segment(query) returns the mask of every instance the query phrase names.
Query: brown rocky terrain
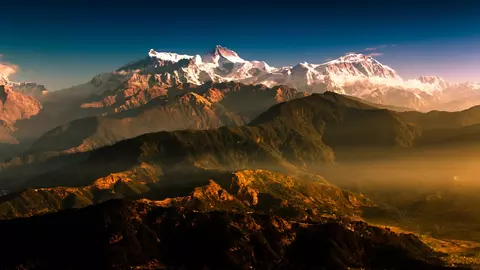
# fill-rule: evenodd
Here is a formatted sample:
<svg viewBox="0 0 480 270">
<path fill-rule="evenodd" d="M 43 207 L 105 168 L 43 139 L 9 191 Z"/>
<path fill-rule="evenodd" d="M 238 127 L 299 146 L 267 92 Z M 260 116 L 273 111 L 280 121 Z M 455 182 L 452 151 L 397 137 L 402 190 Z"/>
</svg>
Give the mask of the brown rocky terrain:
<svg viewBox="0 0 480 270">
<path fill-rule="evenodd" d="M 15 91 L 6 86 L 1 85 L 0 88 L 0 120 L 12 124 L 19 120 L 23 119 L 27 119 L 39 113 L 42 109 L 42 105 L 34 98 Z"/>
<path fill-rule="evenodd" d="M 9 87 L 4 85 L 0 85 L 0 143 L 15 144 L 19 142 L 12 134 L 15 130 L 14 124 L 18 121 L 24 119 L 28 119 L 38 114 L 42 110 L 42 106 L 39 101 L 32 97 L 13 90 Z"/>
<path fill-rule="evenodd" d="M 210 269 L 395 269 L 448 269 L 437 254 L 412 234 L 398 233 L 368 225 L 362 222 L 325 220 L 317 223 L 292 221 L 280 217 L 255 214 L 244 214 L 220 211 L 200 212 L 175 208 L 162 208 L 148 201 L 129 202 L 120 200 L 112 200 L 105 203 L 78 210 L 69 210 L 42 216 L 0 222 L 0 235 L 3 245 L 2 252 L 5 256 L 0 262 L 0 267 L 6 269 Z"/>
<path fill-rule="evenodd" d="M 160 175 L 153 166 L 143 164 L 130 171 L 110 174 L 95 180 L 92 184 L 84 186 L 68 187 L 57 186 L 47 188 L 29 189 L 7 195 L 0 198 L 0 217 L 6 219 L 18 217 L 25 217 L 72 208 L 82 207 L 100 202 L 109 199 L 121 197 L 130 198 L 145 198 L 155 200 L 158 205 L 163 207 L 172 206 L 204 211 L 223 210 L 246 212 L 270 213 L 300 220 L 317 220 L 324 215 L 353 216 L 359 216 L 362 212 L 362 207 L 375 205 L 361 194 L 354 194 L 330 184 L 318 175 L 300 174 L 292 176 L 261 170 L 242 170 L 231 173 L 223 172 L 185 176 L 167 177 Z"/>
</svg>

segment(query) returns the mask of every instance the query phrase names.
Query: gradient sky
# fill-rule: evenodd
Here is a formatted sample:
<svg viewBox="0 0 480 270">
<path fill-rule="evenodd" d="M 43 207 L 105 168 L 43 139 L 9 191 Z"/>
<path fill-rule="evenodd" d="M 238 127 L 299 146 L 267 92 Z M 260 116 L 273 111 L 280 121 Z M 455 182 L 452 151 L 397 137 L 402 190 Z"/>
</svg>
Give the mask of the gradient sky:
<svg viewBox="0 0 480 270">
<path fill-rule="evenodd" d="M 16 80 L 27 80 L 46 85 L 49 90 L 56 90 L 86 82 L 98 73 L 110 71 L 128 62 L 145 57 L 149 49 L 190 54 L 202 54 L 218 44 L 234 50 L 243 58 L 249 60 L 263 60 L 274 66 L 293 65 L 301 62 L 320 63 L 348 52 L 378 53 L 377 59 L 395 69 L 403 78 L 413 78 L 423 75 L 438 75 L 452 81 L 480 81 L 480 5 L 473 1 L 456 0 L 446 4 L 430 1 L 418 1 L 414 4 L 402 1 L 396 4 L 374 3 L 369 4 L 345 1 L 340 5 L 333 4 L 311 5 L 306 8 L 282 7 L 278 3 L 275 8 L 259 4 L 254 8 L 237 6 L 210 8 L 187 2 L 177 2 L 188 8 L 180 9 L 153 2 L 148 6 L 128 4 L 100 4 L 71 7 L 66 4 L 53 6 L 43 2 L 41 6 L 22 2 L 22 7 L 13 3 L 2 5 L 0 21 L 0 62 L 18 65 L 19 71 L 11 77 Z M 364 48 L 377 48 L 368 51 Z"/>
</svg>

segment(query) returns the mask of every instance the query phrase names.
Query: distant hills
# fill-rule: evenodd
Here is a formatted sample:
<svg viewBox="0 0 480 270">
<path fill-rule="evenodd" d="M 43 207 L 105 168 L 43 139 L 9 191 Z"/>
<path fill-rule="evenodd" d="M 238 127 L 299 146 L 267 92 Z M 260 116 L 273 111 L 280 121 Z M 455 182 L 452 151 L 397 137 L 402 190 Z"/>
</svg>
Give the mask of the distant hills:
<svg viewBox="0 0 480 270">
<path fill-rule="evenodd" d="M 260 85 L 256 86 L 233 83 L 221 83 L 188 88 L 175 88 L 167 90 L 168 95 L 159 96 L 153 99 L 146 104 L 139 107 L 117 113 L 79 119 L 56 128 L 46 133 L 35 142 L 29 152 L 34 153 L 50 151 L 81 152 L 95 149 L 105 145 L 109 145 L 124 139 L 132 138 L 146 133 L 187 129 L 210 129 L 225 126 L 240 126 L 246 123 L 272 105 L 306 95 L 291 88 L 281 86 L 270 88 Z"/>
<path fill-rule="evenodd" d="M 369 147 L 380 148 L 411 147 L 418 133 L 417 128 L 405 122 L 396 113 L 383 109 L 378 109 L 362 103 L 334 93 L 327 93 L 322 95 L 317 94 L 275 105 L 245 126 L 229 127 L 200 131 L 191 130 L 151 133 L 93 151 L 88 160 L 74 168 L 66 168 L 59 178 L 66 179 L 73 179 L 77 177 L 84 177 L 85 173 L 99 174 L 127 170 L 142 162 L 153 163 L 161 167 L 162 174 L 194 170 L 232 170 L 261 168 L 290 171 L 299 168 L 308 169 L 322 163 L 333 162 L 336 156 L 332 147 Z M 49 182 L 49 176 L 42 176 L 40 182 Z"/>
</svg>

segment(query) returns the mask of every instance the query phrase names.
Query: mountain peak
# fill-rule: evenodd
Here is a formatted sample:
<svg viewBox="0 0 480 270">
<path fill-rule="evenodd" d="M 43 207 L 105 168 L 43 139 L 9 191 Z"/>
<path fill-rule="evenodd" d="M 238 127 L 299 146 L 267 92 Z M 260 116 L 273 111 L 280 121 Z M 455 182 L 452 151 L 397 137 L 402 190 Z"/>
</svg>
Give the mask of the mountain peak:
<svg viewBox="0 0 480 270">
<path fill-rule="evenodd" d="M 371 60 L 376 61 L 373 57 L 359 53 L 350 53 L 336 59 L 329 62 L 352 62 L 373 61 Z"/>
<path fill-rule="evenodd" d="M 344 76 L 345 75 L 349 76 L 372 77 L 376 77 L 380 78 L 389 79 L 402 80 L 396 73 L 393 69 L 381 63 L 369 55 L 365 55 L 360 53 L 350 53 L 330 61 L 323 64 L 327 66 L 327 69 L 331 75 L 332 74 Z"/>
<path fill-rule="evenodd" d="M 204 61 L 207 62 L 218 63 L 219 59 L 223 58 L 233 63 L 245 62 L 246 61 L 241 58 L 240 58 L 238 54 L 234 51 L 220 45 L 216 45 L 213 50 L 212 50 L 204 56 Z"/>
</svg>

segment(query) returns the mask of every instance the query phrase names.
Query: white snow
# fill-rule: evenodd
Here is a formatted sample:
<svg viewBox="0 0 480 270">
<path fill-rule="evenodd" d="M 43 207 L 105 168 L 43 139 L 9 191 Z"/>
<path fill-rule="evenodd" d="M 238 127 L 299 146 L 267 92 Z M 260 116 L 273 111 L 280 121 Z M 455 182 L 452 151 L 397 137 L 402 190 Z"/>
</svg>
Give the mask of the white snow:
<svg viewBox="0 0 480 270">
<path fill-rule="evenodd" d="M 193 56 L 187 55 L 183 55 L 174 53 L 162 52 L 156 52 L 155 50 L 151 49 L 150 48 L 149 54 L 148 52 L 149 57 L 154 57 L 161 60 L 173 62 L 175 63 L 181 60 L 185 59 L 189 59 L 193 58 Z"/>
</svg>

